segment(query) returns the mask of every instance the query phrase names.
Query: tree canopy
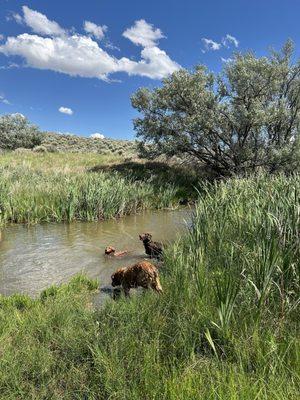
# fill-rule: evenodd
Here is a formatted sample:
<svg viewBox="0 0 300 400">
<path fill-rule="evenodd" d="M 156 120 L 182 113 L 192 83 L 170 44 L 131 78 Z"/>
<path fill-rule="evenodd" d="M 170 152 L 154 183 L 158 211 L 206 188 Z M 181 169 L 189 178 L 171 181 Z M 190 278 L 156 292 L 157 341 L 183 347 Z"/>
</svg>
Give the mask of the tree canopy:
<svg viewBox="0 0 300 400">
<path fill-rule="evenodd" d="M 141 88 L 132 96 L 132 104 L 142 115 L 133 121 L 137 136 L 141 139 L 140 148 L 145 155 L 154 157 L 160 154 L 173 155 L 185 154 L 193 157 L 220 175 L 241 174 L 263 167 L 270 171 L 275 171 L 293 163 L 298 153 L 300 116 L 300 62 L 293 62 L 293 44 L 289 40 L 279 52 L 272 51 L 268 57 L 257 58 L 251 51 L 245 54 L 236 53 L 220 74 L 213 74 L 203 66 L 197 66 L 194 71 L 181 70 L 174 73 L 168 78 L 164 79 L 162 87 L 152 90 Z"/>
</svg>

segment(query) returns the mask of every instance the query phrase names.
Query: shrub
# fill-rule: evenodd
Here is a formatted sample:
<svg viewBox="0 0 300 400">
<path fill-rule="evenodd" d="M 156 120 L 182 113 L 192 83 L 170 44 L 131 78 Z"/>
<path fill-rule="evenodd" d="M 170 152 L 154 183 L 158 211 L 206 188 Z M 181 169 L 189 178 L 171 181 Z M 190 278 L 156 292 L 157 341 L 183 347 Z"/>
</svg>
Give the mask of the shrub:
<svg viewBox="0 0 300 400">
<path fill-rule="evenodd" d="M 31 152 L 31 149 L 26 148 L 22 147 L 19 147 L 15 149 L 14 152 L 14 153 L 19 154 L 27 154 Z"/>
<path fill-rule="evenodd" d="M 44 146 L 42 145 L 38 146 L 37 146 L 33 148 L 34 153 L 35 152 L 41 153 L 45 153 L 49 150 Z"/>
<path fill-rule="evenodd" d="M 42 139 L 42 135 L 36 126 L 32 125 L 23 115 L 19 114 L 11 114 L 9 115 L 5 115 L 0 117 L 0 148 L 11 150 L 19 148 L 23 148 L 30 149 L 41 144 Z"/>
<path fill-rule="evenodd" d="M 140 145 L 143 155 L 155 157 L 161 154 L 172 155 L 189 155 L 220 176 L 253 173 L 262 167 L 271 172 L 295 168 L 299 162 L 300 86 L 300 74 L 299 61 L 293 64 L 293 45 L 289 40 L 280 53 L 274 52 L 268 57 L 256 57 L 253 53 L 235 54 L 231 62 L 227 63 L 222 75 L 215 75 L 207 70 L 205 66 L 198 66 L 194 72 L 183 70 L 178 71 L 164 81 L 163 86 L 153 90 L 139 89 L 132 99 L 132 104 L 142 115 L 134 121 L 137 134 L 142 140 Z"/>
</svg>

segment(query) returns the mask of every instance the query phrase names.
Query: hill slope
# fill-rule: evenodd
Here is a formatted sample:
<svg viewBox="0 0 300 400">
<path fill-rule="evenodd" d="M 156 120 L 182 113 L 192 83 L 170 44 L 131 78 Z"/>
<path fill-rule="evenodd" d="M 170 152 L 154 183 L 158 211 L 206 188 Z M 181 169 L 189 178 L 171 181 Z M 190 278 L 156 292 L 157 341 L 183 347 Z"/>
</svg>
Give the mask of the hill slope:
<svg viewBox="0 0 300 400">
<path fill-rule="evenodd" d="M 34 150 L 38 151 L 61 152 L 86 153 L 99 153 L 103 154 L 114 153 L 121 155 L 134 155 L 136 152 L 136 144 L 134 141 L 124 140 L 105 139 L 93 138 L 89 138 L 72 135 L 60 134 L 52 132 L 46 132 L 44 133 L 41 145 Z"/>
</svg>

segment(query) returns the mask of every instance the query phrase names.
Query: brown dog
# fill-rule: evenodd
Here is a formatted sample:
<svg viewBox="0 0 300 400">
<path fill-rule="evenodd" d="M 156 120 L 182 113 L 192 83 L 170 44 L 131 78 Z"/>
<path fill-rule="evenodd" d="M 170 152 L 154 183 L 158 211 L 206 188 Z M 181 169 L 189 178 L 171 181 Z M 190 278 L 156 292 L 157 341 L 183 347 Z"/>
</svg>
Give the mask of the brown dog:
<svg viewBox="0 0 300 400">
<path fill-rule="evenodd" d="M 128 251 L 127 250 L 123 251 L 116 252 L 115 248 L 111 246 L 107 246 L 105 249 L 105 255 L 108 255 L 118 257 L 122 256 L 128 253 Z"/>
<path fill-rule="evenodd" d="M 139 239 L 143 242 L 146 254 L 150 256 L 150 258 L 156 258 L 160 259 L 162 256 L 163 251 L 163 247 L 162 243 L 158 242 L 152 241 L 152 235 L 149 233 L 145 233 L 141 235 L 139 235 Z"/>
<path fill-rule="evenodd" d="M 125 296 L 129 296 L 129 292 L 131 288 L 135 288 L 139 286 L 146 289 L 151 288 L 159 293 L 163 292 L 159 279 L 157 268 L 154 265 L 147 261 L 141 261 L 131 266 L 118 269 L 111 277 L 113 287 L 118 286 L 122 286 L 124 290 Z"/>
</svg>

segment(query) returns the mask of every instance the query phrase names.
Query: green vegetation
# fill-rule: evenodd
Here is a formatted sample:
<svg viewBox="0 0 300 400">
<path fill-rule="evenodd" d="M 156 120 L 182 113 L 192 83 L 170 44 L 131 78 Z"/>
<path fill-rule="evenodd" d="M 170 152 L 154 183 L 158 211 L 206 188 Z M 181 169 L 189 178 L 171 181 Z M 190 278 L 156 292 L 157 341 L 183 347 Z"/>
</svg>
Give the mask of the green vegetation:
<svg viewBox="0 0 300 400">
<path fill-rule="evenodd" d="M 108 300 L 100 309 L 92 310 L 85 287 L 90 290 L 96 285 L 81 276 L 60 289 L 53 287 L 42 293 L 41 299 L 33 300 L 21 295 L 0 299 L 0 336 L 1 350 L 0 385 L 1 397 L 7 399 L 120 399 L 124 400 L 157 399 L 161 400 L 244 399 L 295 400 L 299 398 L 300 380 L 299 296 L 300 282 L 299 258 L 300 180 L 298 176 L 288 178 L 281 176 L 272 178 L 261 176 L 256 178 L 234 179 L 209 186 L 200 199 L 195 212 L 194 223 L 188 235 L 168 249 L 161 275 L 164 294 L 159 296 L 152 292 L 116 301 Z"/>
<path fill-rule="evenodd" d="M 272 52 L 270 57 L 257 58 L 252 53 L 236 54 L 220 76 L 214 76 L 201 66 L 192 73 L 182 70 L 165 79 L 162 87 L 151 91 L 140 89 L 132 98 L 133 105 L 143 116 L 135 120 L 135 127 L 141 140 L 140 151 L 156 161 L 135 160 L 136 144 L 132 142 L 85 138 L 40 132 L 21 115 L 0 116 L 0 176 L 0 225 L 10 222 L 34 223 L 54 221 L 95 220 L 116 217 L 150 208 L 173 207 L 196 198 L 200 177 L 205 178 L 233 176 L 225 181 L 202 183 L 192 225 L 187 235 L 166 250 L 161 275 L 164 294 L 159 296 L 149 291 L 128 299 L 108 300 L 98 309 L 93 308 L 92 297 L 99 283 L 80 275 L 66 285 L 47 288 L 37 300 L 19 294 L 9 297 L 0 296 L 0 398 L 7 399 L 169 400 L 300 399 L 300 330 L 299 317 L 300 295 L 300 176 L 291 174 L 299 169 L 300 85 L 300 65 L 292 63 L 293 47 L 289 41 L 280 53 Z M 189 166 L 158 161 L 158 155 L 181 157 Z M 274 175 L 263 175 L 261 169 Z M 286 175 L 274 174 L 284 170 Z"/>
<path fill-rule="evenodd" d="M 195 195 L 193 185 L 196 176 L 178 167 L 172 167 L 162 163 L 156 163 L 154 168 L 144 168 L 142 162 L 125 163 L 123 158 L 114 155 L 80 154 L 67 153 L 63 154 L 21 152 L 20 154 L 8 153 L 0 156 L 0 225 L 8 222 L 27 223 L 33 223 L 55 221 L 69 221 L 80 220 L 91 221 L 110 218 L 138 212 L 150 208 L 164 208 L 177 206 L 179 202 Z"/>
<path fill-rule="evenodd" d="M 219 177 L 224 176 L 245 175 L 245 173 L 252 173 L 262 168 L 269 172 L 282 171 L 293 171 L 300 166 L 299 134 L 300 122 L 300 60 L 293 62 L 293 44 L 289 40 L 280 52 L 273 51 L 269 57 L 257 57 L 251 52 L 244 54 L 236 53 L 221 74 L 216 75 L 210 72 L 202 65 L 197 67 L 194 72 L 179 70 L 163 81 L 163 86 L 153 90 L 140 88 L 132 98 L 132 105 L 140 112 L 141 116 L 135 120 L 135 128 L 141 140 L 140 148 L 146 157 L 155 157 L 160 154 L 189 156 L 201 163 Z"/>
<path fill-rule="evenodd" d="M 136 155 L 137 151 L 135 142 L 133 141 L 120 140 L 91 138 L 83 137 L 72 135 L 60 134 L 48 132 L 45 132 L 42 137 L 41 145 L 35 148 L 34 151 L 39 152 L 64 152 L 83 153 L 98 153 L 103 155 L 108 154 L 113 154 L 117 156 L 131 157 Z"/>
<path fill-rule="evenodd" d="M 134 141 L 92 138 L 83 137 L 71 134 L 60 134 L 52 132 L 41 132 L 36 126 L 31 124 L 22 114 L 9 114 L 0 116 L 0 152 L 14 150 L 18 153 L 24 153 L 31 150 L 40 153 L 49 153 L 61 152 L 66 153 L 70 152 L 75 153 L 98 153 L 104 155 L 114 154 L 116 156 L 130 157 L 135 156 L 137 152 L 136 145 Z"/>
<path fill-rule="evenodd" d="M 30 123 L 22 114 L 13 114 L 7 115 L 0 116 L 0 150 L 14 150 L 20 148 L 31 149 L 35 147 L 40 145 L 42 141 L 42 135 L 38 128 Z"/>
</svg>

